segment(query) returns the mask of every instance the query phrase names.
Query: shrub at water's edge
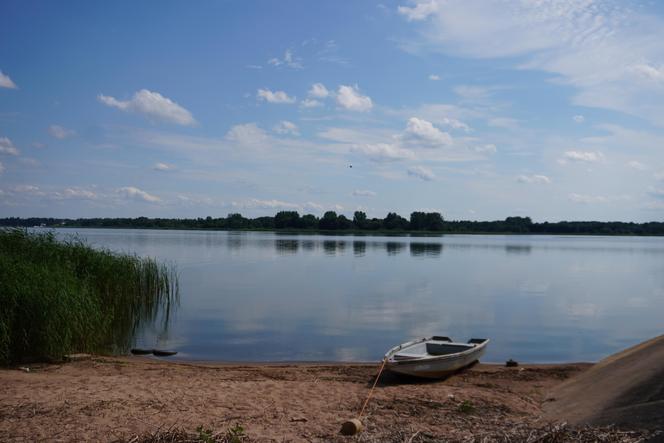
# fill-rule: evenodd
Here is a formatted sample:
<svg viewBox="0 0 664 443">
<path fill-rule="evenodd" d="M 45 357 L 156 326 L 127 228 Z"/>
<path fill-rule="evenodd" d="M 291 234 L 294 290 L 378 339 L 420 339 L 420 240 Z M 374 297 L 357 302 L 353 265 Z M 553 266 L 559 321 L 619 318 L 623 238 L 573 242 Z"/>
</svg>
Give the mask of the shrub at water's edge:
<svg viewBox="0 0 664 443">
<path fill-rule="evenodd" d="M 93 249 L 80 240 L 57 241 L 52 233 L 34 233 L 19 229 L 0 230 L 0 365 L 32 360 L 56 360 L 69 353 L 78 352 L 115 352 L 125 350 L 129 347 L 138 328 L 147 323 L 156 321 L 160 312 L 168 313 L 171 305 L 177 298 L 177 278 L 173 270 L 151 259 L 113 253 L 106 250 Z"/>
</svg>

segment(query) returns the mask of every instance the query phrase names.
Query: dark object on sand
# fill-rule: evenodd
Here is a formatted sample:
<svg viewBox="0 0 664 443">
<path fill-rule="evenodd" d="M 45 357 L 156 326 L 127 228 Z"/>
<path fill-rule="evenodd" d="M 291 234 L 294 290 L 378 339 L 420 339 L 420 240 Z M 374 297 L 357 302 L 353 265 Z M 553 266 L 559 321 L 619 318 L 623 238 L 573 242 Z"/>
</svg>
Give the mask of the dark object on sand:
<svg viewBox="0 0 664 443">
<path fill-rule="evenodd" d="M 363 426 L 360 420 L 356 418 L 350 420 L 343 423 L 341 429 L 340 434 L 348 436 L 355 435 L 363 430 Z"/>
<path fill-rule="evenodd" d="M 512 359 L 509 359 L 505 364 L 506 367 L 518 367 L 518 362 Z"/>
<path fill-rule="evenodd" d="M 173 351 L 161 350 L 153 349 L 152 351 L 153 355 L 158 356 L 164 357 L 171 356 L 177 354 L 177 351 Z"/>
<path fill-rule="evenodd" d="M 132 348 L 130 351 L 132 355 L 145 355 L 152 354 L 153 350 L 151 349 Z"/>
</svg>

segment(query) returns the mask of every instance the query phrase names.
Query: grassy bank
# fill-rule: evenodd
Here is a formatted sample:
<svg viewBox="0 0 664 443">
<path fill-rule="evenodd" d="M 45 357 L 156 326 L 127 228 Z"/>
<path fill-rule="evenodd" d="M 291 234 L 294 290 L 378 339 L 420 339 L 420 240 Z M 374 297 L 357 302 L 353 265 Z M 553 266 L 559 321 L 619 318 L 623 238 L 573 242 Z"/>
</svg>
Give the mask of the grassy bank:
<svg viewBox="0 0 664 443">
<path fill-rule="evenodd" d="M 126 349 L 131 343 L 135 333 L 144 323 L 155 321 L 160 312 L 168 312 L 177 294 L 177 279 L 171 269 L 153 260 L 93 249 L 80 240 L 57 241 L 52 233 L 39 234 L 20 229 L 0 230 L 0 364 L 10 364 L 23 361 L 60 359 L 65 354 L 75 352 L 113 352 Z"/>
</svg>

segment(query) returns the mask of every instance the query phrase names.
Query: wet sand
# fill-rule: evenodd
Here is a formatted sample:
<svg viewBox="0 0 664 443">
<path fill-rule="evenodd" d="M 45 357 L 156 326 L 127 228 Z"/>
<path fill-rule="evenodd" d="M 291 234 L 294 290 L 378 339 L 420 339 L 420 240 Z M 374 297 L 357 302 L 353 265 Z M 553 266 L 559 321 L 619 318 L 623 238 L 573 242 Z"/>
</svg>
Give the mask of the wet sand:
<svg viewBox="0 0 664 443">
<path fill-rule="evenodd" d="M 543 427 L 542 405 L 547 392 L 564 381 L 587 370 L 591 364 L 531 365 L 513 368 L 496 365 L 481 364 L 441 381 L 417 382 L 384 374 L 362 420 L 367 430 L 358 436 L 348 438 L 338 434 L 342 422 L 356 416 L 369 390 L 378 364 L 206 364 L 182 363 L 139 357 L 96 357 L 91 360 L 65 364 L 32 366 L 30 372 L 13 369 L 0 369 L 0 433 L 3 441 L 129 441 L 133 436 L 178 428 L 193 432 L 200 425 L 221 433 L 239 423 L 252 441 L 406 441 L 425 441 L 423 437 L 448 441 L 481 441 L 499 436 L 518 427 Z"/>
</svg>

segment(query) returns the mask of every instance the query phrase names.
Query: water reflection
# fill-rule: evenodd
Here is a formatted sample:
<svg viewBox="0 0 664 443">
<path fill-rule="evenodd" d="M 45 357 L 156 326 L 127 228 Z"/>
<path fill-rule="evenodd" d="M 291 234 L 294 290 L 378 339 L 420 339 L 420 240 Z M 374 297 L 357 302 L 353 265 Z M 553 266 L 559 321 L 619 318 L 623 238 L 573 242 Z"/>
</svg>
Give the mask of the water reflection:
<svg viewBox="0 0 664 443">
<path fill-rule="evenodd" d="M 417 336 L 432 334 L 448 335 L 459 340 L 482 335 L 493 339 L 486 356 L 486 361 L 503 361 L 510 357 L 525 362 L 597 360 L 621 348 L 661 333 L 664 327 L 664 238 L 513 236 L 472 236 L 412 237 L 285 235 L 261 232 L 251 233 L 108 230 L 80 230 L 92 243 L 120 251 L 128 251 L 174 263 L 180 272 L 181 305 L 161 345 L 176 348 L 184 358 L 215 360 L 293 360 L 378 359 L 391 346 Z"/>
<path fill-rule="evenodd" d="M 532 246 L 528 245 L 512 244 L 508 244 L 506 245 L 505 246 L 505 250 L 507 254 L 513 254 L 526 255 L 531 253 Z"/>
<path fill-rule="evenodd" d="M 285 254 L 296 254 L 299 248 L 300 242 L 299 240 L 291 239 L 275 239 L 274 242 L 275 248 L 278 253 Z"/>
<path fill-rule="evenodd" d="M 440 243 L 410 243 L 410 252 L 411 256 L 418 257 L 424 256 L 427 257 L 435 257 L 440 255 L 443 249 L 443 245 Z"/>
<path fill-rule="evenodd" d="M 360 257 L 364 256 L 366 252 L 366 249 L 367 245 L 366 241 L 353 241 L 353 251 L 355 256 Z"/>
<path fill-rule="evenodd" d="M 405 247 L 405 243 L 389 241 L 384 244 L 385 245 L 388 255 L 392 256 L 400 253 Z"/>
</svg>

